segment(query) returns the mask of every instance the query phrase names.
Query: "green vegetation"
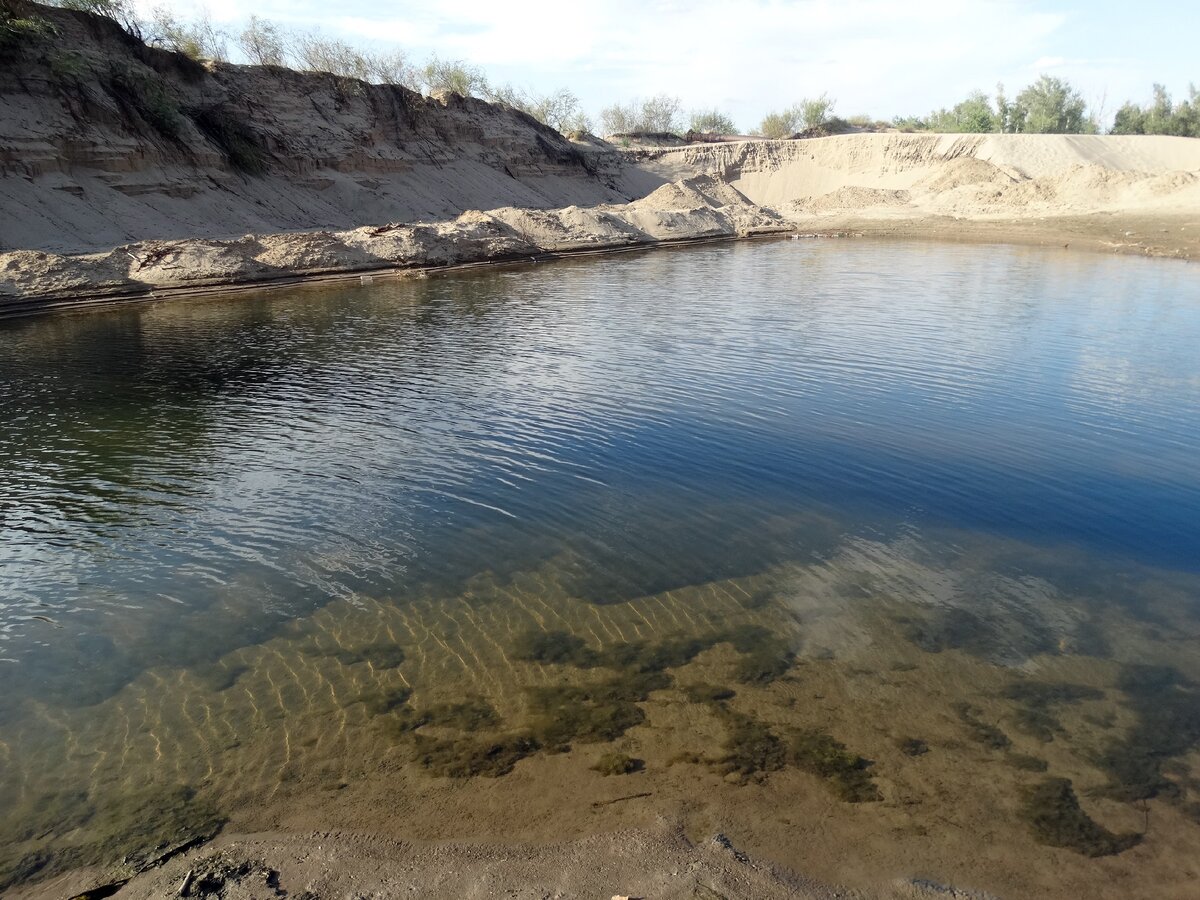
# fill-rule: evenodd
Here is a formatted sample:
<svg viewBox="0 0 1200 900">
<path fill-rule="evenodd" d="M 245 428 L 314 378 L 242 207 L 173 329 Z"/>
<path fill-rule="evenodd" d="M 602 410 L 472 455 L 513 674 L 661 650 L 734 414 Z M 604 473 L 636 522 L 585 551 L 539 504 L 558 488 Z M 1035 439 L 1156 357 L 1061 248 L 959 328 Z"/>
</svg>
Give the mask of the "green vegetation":
<svg viewBox="0 0 1200 900">
<path fill-rule="evenodd" d="M 1130 665 L 1124 668 L 1118 679 L 1117 687 L 1129 696 L 1129 709 L 1136 715 L 1136 721 L 1123 736 L 1107 746 L 1097 757 L 1096 762 L 1110 777 L 1106 793 L 1113 798 L 1132 801 L 1162 796 L 1178 796 L 1180 787 L 1164 775 L 1164 766 L 1171 758 L 1185 755 L 1200 746 L 1200 692 L 1195 684 L 1170 666 Z"/>
<path fill-rule="evenodd" d="M 620 671 L 637 673 L 658 672 L 685 665 L 706 649 L 721 643 L 730 643 L 740 655 L 734 671 L 735 680 L 745 684 L 767 684 L 787 672 L 796 660 L 789 642 L 760 626 L 745 625 L 695 638 L 671 639 L 654 644 L 639 641 L 618 645 L 601 652 L 590 649 L 580 637 L 558 630 L 546 631 L 534 630 L 518 635 L 510 652 L 514 659 L 545 664 L 572 665 L 581 668 L 605 667 Z"/>
<path fill-rule="evenodd" d="M 391 713 L 387 726 L 395 733 L 403 735 L 428 726 L 471 732 L 496 728 L 501 724 L 500 718 L 493 707 L 480 697 L 469 697 L 462 702 L 437 704 L 418 710 L 404 706 L 412 693 L 403 688 L 365 701 L 369 712 L 373 715 Z"/>
<path fill-rule="evenodd" d="M 605 776 L 611 776 L 631 774 L 640 771 L 644 768 L 644 761 L 619 752 L 609 752 L 602 755 L 591 768 Z"/>
<path fill-rule="evenodd" d="M 660 94 L 641 101 L 631 101 L 625 104 L 616 103 L 602 110 L 600 114 L 601 131 L 608 135 L 636 133 L 673 133 L 679 131 L 681 102 L 677 97 Z"/>
<path fill-rule="evenodd" d="M 765 138 L 778 139 L 787 138 L 802 130 L 816 130 L 828 125 L 835 102 L 825 94 L 815 98 L 805 98 L 796 104 L 781 111 L 767 113 L 756 132 Z"/>
<path fill-rule="evenodd" d="M 1156 83 L 1153 87 L 1153 99 L 1149 105 L 1143 107 L 1131 102 L 1126 103 L 1117 111 L 1110 134 L 1157 134 L 1193 137 L 1200 137 L 1200 93 L 1193 83 L 1188 87 L 1188 99 L 1176 104 L 1165 87 Z"/>
<path fill-rule="evenodd" d="M 1048 764 L 1046 761 L 1034 756 L 1015 752 L 1011 752 L 1005 756 L 1006 762 L 1015 768 L 1023 771 L 1036 772 L 1045 772 L 1048 768 Z"/>
<path fill-rule="evenodd" d="M 1053 683 L 1030 681 L 1012 683 L 1001 692 L 1005 698 L 1016 701 L 1019 705 L 1014 717 L 1014 723 L 1018 730 L 1047 743 L 1053 741 L 1056 734 L 1062 732 L 1062 725 L 1051 708 L 1058 706 L 1072 704 L 1087 700 L 1103 699 L 1104 692 L 1087 686 L 1067 683 Z"/>
<path fill-rule="evenodd" d="M 1003 85 L 998 85 L 994 105 L 982 91 L 975 91 L 952 108 L 936 110 L 924 117 L 897 117 L 892 124 L 900 130 L 960 133 L 1097 133 L 1099 129 L 1095 118 L 1088 114 L 1086 104 L 1077 90 L 1064 80 L 1044 75 L 1025 88 L 1011 102 L 1006 96 Z"/>
<path fill-rule="evenodd" d="M 690 702 L 700 704 L 708 704 L 719 703 L 731 699 L 736 696 L 735 691 L 727 687 L 717 686 L 706 683 L 695 683 L 687 686 L 684 690 Z"/>
<path fill-rule="evenodd" d="M 791 735 L 788 746 L 789 761 L 799 768 L 824 779 L 839 798 L 847 802 L 871 802 L 881 800 L 882 796 L 866 771 L 871 762 L 848 751 L 845 745 L 827 734 L 814 730 L 799 730 Z"/>
<path fill-rule="evenodd" d="M 780 770 L 788 763 L 787 748 L 783 741 L 772 732 L 768 726 L 746 715 L 722 709 L 720 716 L 726 729 L 726 737 L 722 746 L 724 753 L 712 764 L 723 775 L 736 775 L 743 784 L 753 776 Z"/>
<path fill-rule="evenodd" d="M 612 741 L 645 720 L 645 712 L 636 704 L 647 700 L 650 692 L 669 687 L 672 679 L 662 673 L 634 673 L 620 675 L 592 685 L 560 685 L 531 688 L 529 694 L 532 732 L 548 752 L 566 752 L 574 741 L 593 743 Z"/>
<path fill-rule="evenodd" d="M 24 825 L 19 839 L 43 844 L 0 868 L 0 891 L 34 877 L 47 878 L 63 871 L 90 866 L 112 866 L 118 859 L 126 872 L 138 872 L 155 865 L 164 854 L 183 845 L 215 836 L 226 820 L 216 809 L 197 797 L 193 789 L 183 785 L 149 784 L 126 791 L 107 803 L 97 804 L 84 793 L 30 797 L 29 802 L 7 809 L 5 813 Z M 54 839 L 53 850 L 43 843 L 47 838 Z"/>
<path fill-rule="evenodd" d="M 923 755 L 929 751 L 929 747 L 926 741 L 920 738 L 906 737 L 897 740 L 897 746 L 900 751 L 906 755 L 912 757 L 917 757 Z"/>
<path fill-rule="evenodd" d="M 971 739 L 990 749 L 1006 749 L 1011 746 L 1011 741 L 998 727 L 982 721 L 978 718 L 982 714 L 982 710 L 966 702 L 958 702 L 951 707 L 961 722 L 966 726 Z"/>
<path fill-rule="evenodd" d="M 111 93 L 165 138 L 179 139 L 184 118 L 177 102 L 164 86 L 162 81 L 151 76 L 148 71 L 129 65 L 114 64 L 109 73 L 109 85 Z"/>
<path fill-rule="evenodd" d="M 14 54 L 27 44 L 54 36 L 57 32 L 54 26 L 43 17 L 37 15 L 30 9 L 30 5 L 10 0 L 1 0 L 0 5 L 0 59 Z"/>
<path fill-rule="evenodd" d="M 1050 776 L 1027 791 L 1021 813 L 1039 842 L 1052 846 L 1068 848 L 1091 858 L 1117 854 L 1140 842 L 1141 836 L 1137 834 L 1116 835 L 1096 823 L 1081 809 L 1070 780 Z"/>
<path fill-rule="evenodd" d="M 365 695 L 359 698 L 364 704 L 369 715 L 376 716 L 390 713 L 405 705 L 411 697 L 412 692 L 410 688 L 400 687 L 377 694 Z"/>
<path fill-rule="evenodd" d="M 696 110 L 692 112 L 689 121 L 688 129 L 695 132 L 715 134 L 737 134 L 737 127 L 731 117 L 716 108 L 704 110 Z"/>
<path fill-rule="evenodd" d="M 437 776 L 460 778 L 479 776 L 496 777 L 505 775 L 512 771 L 516 763 L 538 751 L 539 747 L 538 741 L 528 734 L 516 734 L 488 740 L 443 740 L 417 736 L 416 761 Z"/>
<path fill-rule="evenodd" d="M 574 93 L 563 88 L 545 93 L 493 84 L 481 69 L 464 61 L 434 57 L 416 64 L 397 49 L 366 49 L 317 32 L 294 30 L 252 14 L 236 35 L 213 25 L 205 13 L 188 20 L 160 7 L 145 21 L 130 0 L 47 0 L 53 5 L 103 16 L 150 45 L 174 51 L 195 60 L 227 61 L 231 44 L 250 64 L 278 68 L 288 67 L 374 83 L 400 85 L 426 94 L 449 93 L 506 104 L 565 134 L 590 131 L 593 125 Z M 889 125 L 904 131 L 967 133 L 1098 133 L 1100 124 L 1076 88 L 1064 79 L 1043 75 L 1009 99 L 1000 84 L 993 99 L 977 89 L 955 105 L 920 116 L 896 116 Z M 1200 137 L 1200 94 L 1190 85 L 1187 99 L 1175 104 L 1164 86 L 1155 84 L 1152 101 L 1144 107 L 1129 101 L 1117 111 L 1111 130 L 1112 134 L 1159 134 Z M 836 133 L 851 128 L 883 129 L 890 126 L 862 114 L 845 121 L 833 117 L 835 101 L 825 93 L 767 113 L 755 133 L 770 138 Z M 600 112 L 600 129 L 606 134 L 682 132 L 681 99 L 664 93 L 646 99 L 612 104 Z M 0 2 L 0 57 L 11 54 L 29 39 L 49 36 L 54 30 L 19 0 Z M 687 121 L 690 131 L 713 133 L 736 133 L 733 119 L 717 108 L 694 110 Z"/>
<path fill-rule="evenodd" d="M 814 729 L 789 729 L 780 737 L 765 724 L 744 714 L 720 707 L 718 714 L 726 729 L 723 753 L 712 765 L 725 776 L 735 776 L 742 782 L 791 766 L 821 778 L 839 798 L 847 802 L 872 802 L 882 799 L 879 791 L 867 772 L 870 762 L 852 752 L 830 735 Z"/>
<path fill-rule="evenodd" d="M 547 664 L 568 664 L 580 667 L 590 667 L 597 664 L 597 654 L 589 648 L 581 638 L 560 630 L 545 631 L 533 629 L 518 636 L 514 642 L 511 651 L 512 657 L 517 660 Z"/>
</svg>

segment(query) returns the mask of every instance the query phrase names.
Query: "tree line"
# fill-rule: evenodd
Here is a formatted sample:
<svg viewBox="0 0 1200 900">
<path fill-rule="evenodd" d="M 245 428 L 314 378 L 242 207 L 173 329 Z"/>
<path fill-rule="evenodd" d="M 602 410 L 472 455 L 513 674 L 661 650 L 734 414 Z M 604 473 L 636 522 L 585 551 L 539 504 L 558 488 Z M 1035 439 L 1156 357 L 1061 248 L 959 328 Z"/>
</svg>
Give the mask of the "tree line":
<svg viewBox="0 0 1200 900">
<path fill-rule="evenodd" d="M 565 87 L 546 93 L 492 83 L 480 68 L 459 60 L 445 60 L 435 56 L 417 64 L 398 50 L 372 51 L 314 31 L 291 29 L 252 14 L 243 29 L 232 33 L 213 25 L 206 14 L 187 21 L 166 8 L 157 8 L 147 20 L 138 15 L 130 0 L 48 0 L 52 5 L 104 15 L 149 44 L 179 52 L 193 58 L 228 62 L 233 45 L 250 64 L 328 73 L 375 83 L 399 84 L 424 94 L 453 93 L 507 104 L 562 132 L 591 131 L 593 124 L 576 95 Z M 999 84 L 993 97 L 976 90 L 954 106 L 935 110 L 923 116 L 897 116 L 888 123 L 859 115 L 844 120 L 833 115 L 835 101 L 826 94 L 803 99 L 785 108 L 769 112 L 749 133 L 769 138 L 786 138 L 798 133 L 834 133 L 855 128 L 961 133 L 1049 133 L 1100 134 L 1102 114 L 1090 110 L 1079 91 L 1067 81 L 1044 74 L 1010 99 Z M 646 99 L 614 103 L 601 110 L 598 123 L 603 134 L 700 132 L 736 135 L 740 131 L 732 118 L 717 107 L 684 112 L 680 98 L 660 93 Z M 1190 84 L 1187 98 L 1176 103 L 1164 86 L 1156 84 L 1149 104 L 1124 103 L 1115 114 L 1110 134 L 1159 134 L 1200 137 L 1200 93 Z"/>
</svg>

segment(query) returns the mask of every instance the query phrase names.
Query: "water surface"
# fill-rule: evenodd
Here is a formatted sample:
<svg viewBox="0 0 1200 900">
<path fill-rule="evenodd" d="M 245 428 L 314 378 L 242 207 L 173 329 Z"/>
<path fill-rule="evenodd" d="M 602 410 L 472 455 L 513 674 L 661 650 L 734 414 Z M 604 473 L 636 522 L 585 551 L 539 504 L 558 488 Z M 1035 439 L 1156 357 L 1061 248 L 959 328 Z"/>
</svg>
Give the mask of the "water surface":
<svg viewBox="0 0 1200 900">
<path fill-rule="evenodd" d="M 852 804 L 831 783 L 836 837 L 874 842 L 880 855 L 986 888 L 1110 884 L 1112 860 L 1152 867 L 1163 885 L 1186 884 L 1182 858 L 1200 843 L 1196 794 L 1200 712 L 1191 692 L 1200 672 L 1200 277 L 1192 266 L 1020 249 L 899 243 L 778 241 L 702 248 L 350 288 L 273 291 L 250 300 L 177 303 L 0 324 L 0 808 L 14 810 L 0 827 L 0 883 L 123 857 L 159 832 L 278 826 L 310 802 L 312 828 L 377 809 L 379 827 L 411 834 L 383 811 L 402 801 L 416 813 L 450 783 L 468 783 L 462 815 L 421 833 L 432 838 L 480 832 L 534 773 L 549 797 L 610 789 L 588 766 L 602 749 L 636 753 L 661 798 L 716 791 L 708 814 L 766 821 L 760 780 L 797 802 L 823 779 L 799 763 L 745 772 L 730 761 L 739 724 L 820 731 L 866 761 L 877 798 Z M 1040 841 L 1022 818 L 1022 798 L 1046 777 L 1071 778 L 1086 810 L 1116 835 L 1137 830 L 1142 804 L 1159 804 L 1160 833 L 1100 861 Z M 546 722 L 588 698 L 547 695 L 641 669 L 656 678 L 622 699 L 616 726 L 566 734 L 582 775 L 560 772 Z M 509 774 L 463 782 L 430 752 L 466 746 L 480 733 L 539 736 Z M 845 876 L 844 851 L 799 852 L 782 819 L 746 833 L 779 859 Z M 1172 744 L 1137 713 L 1148 691 L 1130 666 L 1159 665 L 1154 697 L 1179 715 Z M 977 848 L 998 843 L 1026 861 L 1029 882 L 1005 882 L 1012 862 L 968 863 Z M 947 830 L 946 791 L 991 782 Z M 729 684 L 735 699 L 689 702 L 685 687 Z M 487 712 L 465 724 L 441 709 L 464 700 Z M 1030 701 L 1025 682 L 1079 687 Z M 401 772 L 386 790 L 373 773 L 386 764 Z M 1007 809 L 999 838 L 988 822 L 995 803 Z M 933 748 L 913 758 L 901 746 L 911 737 Z M 343 814 L 323 791 L 356 797 Z M 729 634 L 756 627 L 757 649 Z M 651 666 L 639 652 L 674 647 Z"/>
</svg>

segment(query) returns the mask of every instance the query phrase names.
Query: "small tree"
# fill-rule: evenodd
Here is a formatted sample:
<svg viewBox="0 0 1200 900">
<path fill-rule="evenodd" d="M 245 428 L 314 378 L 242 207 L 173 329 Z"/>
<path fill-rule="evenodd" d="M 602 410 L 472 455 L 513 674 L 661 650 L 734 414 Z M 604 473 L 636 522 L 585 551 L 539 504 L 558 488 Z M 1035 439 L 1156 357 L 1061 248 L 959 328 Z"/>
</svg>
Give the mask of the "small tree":
<svg viewBox="0 0 1200 900">
<path fill-rule="evenodd" d="M 798 111 L 800 121 L 805 128 L 817 128 L 827 123 L 835 106 L 835 101 L 823 93 L 819 97 L 802 99 L 794 109 Z"/>
<path fill-rule="evenodd" d="M 1132 102 L 1126 102 L 1116 112 L 1110 133 L 1120 135 L 1146 134 L 1145 124 L 1146 114 L 1138 105 Z"/>
<path fill-rule="evenodd" d="M 623 105 L 618 102 L 600 111 L 601 129 L 608 135 L 644 132 L 675 132 L 679 130 L 679 115 L 681 104 L 679 98 L 666 95 L 657 95 L 641 102 L 633 101 Z"/>
<path fill-rule="evenodd" d="M 489 91 L 488 81 L 482 70 L 459 60 L 442 60 L 434 55 L 417 74 L 418 82 L 427 94 L 442 93 L 451 93 L 466 97 L 485 97 Z"/>
<path fill-rule="evenodd" d="M 1043 74 L 1035 83 L 1025 88 L 1017 97 L 1014 103 L 1013 125 L 1015 131 L 1030 133 L 1084 133 L 1094 130 L 1094 126 L 1087 117 L 1086 104 L 1081 95 L 1066 81 Z"/>
<path fill-rule="evenodd" d="M 638 111 L 636 106 L 633 102 L 626 104 L 615 103 L 601 110 L 600 117 L 601 131 L 606 135 L 625 134 L 637 131 Z"/>
<path fill-rule="evenodd" d="M 707 110 L 694 110 L 691 114 L 689 122 L 689 129 L 696 132 L 719 134 L 737 134 L 737 128 L 731 117 L 715 108 Z"/>
<path fill-rule="evenodd" d="M 976 91 L 949 110 L 943 109 L 931 113 L 926 123 L 928 129 L 936 132 L 951 133 L 987 133 L 999 130 L 999 119 L 993 111 L 986 95 L 981 91 Z"/>
<path fill-rule="evenodd" d="M 996 88 L 996 130 L 1002 133 L 1008 133 L 1012 131 L 1011 121 L 1012 115 L 1012 107 L 1007 98 L 1003 83 L 997 83 Z"/>
<path fill-rule="evenodd" d="M 782 139 L 791 137 L 797 131 L 802 118 L 802 112 L 796 107 L 791 107 L 781 111 L 768 113 L 761 122 L 758 131 L 762 136 L 771 139 Z"/>
<path fill-rule="evenodd" d="M 679 116 L 682 103 L 678 97 L 660 94 L 643 101 L 641 108 L 638 130 L 648 132 L 675 132 L 679 130 Z"/>
<path fill-rule="evenodd" d="M 186 22 L 180 19 L 172 11 L 158 6 L 153 12 L 147 31 L 148 35 L 145 39 L 147 43 L 181 53 L 195 60 L 206 59 L 224 61 L 228 59 L 227 44 L 228 36 L 224 31 L 213 26 L 206 13 L 193 22 Z"/>
<path fill-rule="evenodd" d="M 255 15 L 251 15 L 246 26 L 237 38 L 238 44 L 251 63 L 257 65 L 283 67 L 287 60 L 286 37 L 275 23 L 260 18 Z"/>
</svg>

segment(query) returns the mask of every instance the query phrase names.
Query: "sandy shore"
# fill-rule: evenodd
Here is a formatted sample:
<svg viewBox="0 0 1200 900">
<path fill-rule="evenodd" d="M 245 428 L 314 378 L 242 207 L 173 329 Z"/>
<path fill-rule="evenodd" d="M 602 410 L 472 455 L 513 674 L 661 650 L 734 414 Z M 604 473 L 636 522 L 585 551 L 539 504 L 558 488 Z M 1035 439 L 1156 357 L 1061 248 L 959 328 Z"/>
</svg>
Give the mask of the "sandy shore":
<svg viewBox="0 0 1200 900">
<path fill-rule="evenodd" d="M 372 224 L 346 230 L 308 229 L 225 238 L 206 236 L 131 242 L 103 252 L 59 253 L 37 248 L 0 253 L 0 317 L 132 299 L 158 299 L 238 286 L 293 283 L 302 279 L 425 272 L 473 264 L 535 262 L 564 255 L 773 234 L 862 236 L 1029 244 L 1058 249 L 1124 253 L 1189 260 L 1200 259 L 1200 142 L 1179 138 L 1144 139 L 1143 144 L 1098 137 L 1081 144 L 1060 136 L 991 136 L 982 141 L 944 136 L 867 134 L 807 141 L 713 145 L 652 152 L 589 151 L 605 159 L 594 171 L 621 171 L 626 191 L 647 193 L 628 202 L 543 209 L 511 206 L 465 212 L 449 220 Z M 216 224 L 195 227 L 211 234 Z"/>
</svg>

